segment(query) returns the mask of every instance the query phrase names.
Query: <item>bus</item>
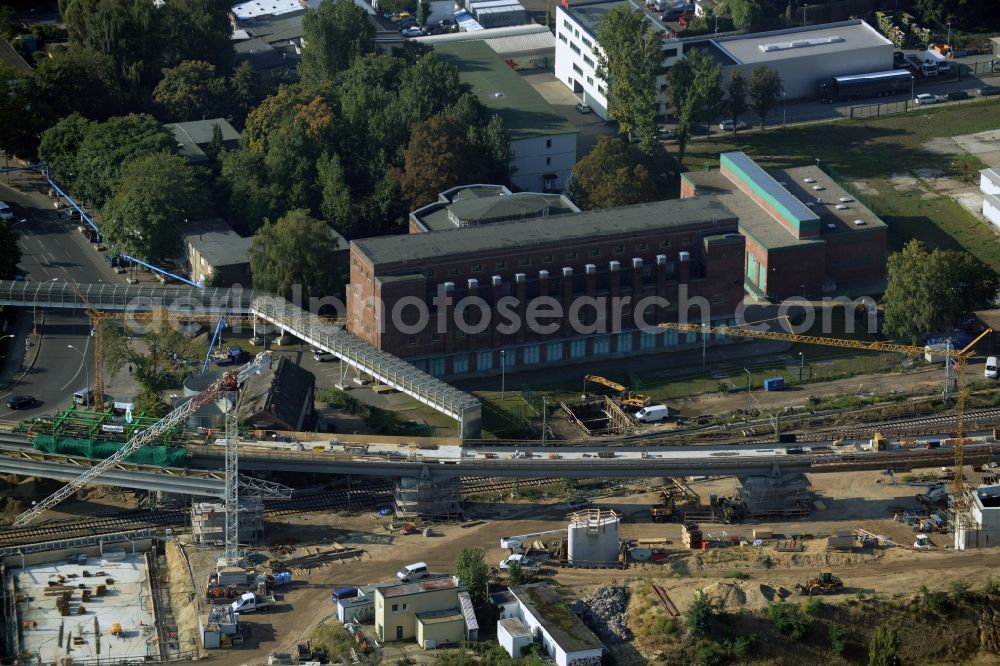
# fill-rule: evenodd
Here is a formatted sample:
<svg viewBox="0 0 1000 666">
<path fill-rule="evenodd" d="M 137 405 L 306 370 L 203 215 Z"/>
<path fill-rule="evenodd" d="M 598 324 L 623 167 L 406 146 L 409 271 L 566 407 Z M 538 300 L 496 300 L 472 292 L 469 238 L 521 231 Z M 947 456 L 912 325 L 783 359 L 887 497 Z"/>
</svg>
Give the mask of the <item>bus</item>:
<svg viewBox="0 0 1000 666">
<path fill-rule="evenodd" d="M 829 78 L 819 82 L 819 94 L 822 101 L 826 103 L 831 103 L 839 100 L 866 97 L 878 97 L 910 92 L 913 78 L 912 74 L 907 70 L 893 70 Z"/>
</svg>

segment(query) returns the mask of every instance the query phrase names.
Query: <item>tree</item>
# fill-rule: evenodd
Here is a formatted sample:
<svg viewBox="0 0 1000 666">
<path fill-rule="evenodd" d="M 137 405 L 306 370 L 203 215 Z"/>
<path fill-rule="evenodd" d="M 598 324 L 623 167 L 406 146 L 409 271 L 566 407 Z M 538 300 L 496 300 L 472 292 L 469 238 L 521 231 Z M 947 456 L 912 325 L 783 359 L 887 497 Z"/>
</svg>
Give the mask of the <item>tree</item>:
<svg viewBox="0 0 1000 666">
<path fill-rule="evenodd" d="M 485 604 L 488 598 L 488 569 L 485 559 L 485 552 L 480 548 L 462 548 L 457 555 L 454 567 L 455 574 L 468 592 L 475 605 Z"/>
<path fill-rule="evenodd" d="M 748 92 L 750 100 L 750 106 L 758 116 L 760 120 L 760 128 L 764 129 L 768 113 L 777 105 L 783 94 L 783 84 L 779 74 L 765 64 L 759 64 L 752 70 L 748 86 Z"/>
<path fill-rule="evenodd" d="M 65 186 L 74 188 L 79 171 L 77 161 L 78 154 L 85 137 L 96 123 L 85 118 L 77 113 L 65 117 L 42 134 L 38 152 L 41 160 L 47 163 L 55 177 Z"/>
<path fill-rule="evenodd" d="M 354 59 L 374 50 L 375 29 L 365 13 L 351 0 L 334 0 L 321 3 L 317 9 L 307 11 L 303 19 L 303 40 L 305 45 L 298 68 L 299 78 L 306 83 L 319 83 L 332 81 L 339 73 L 347 69 Z"/>
<path fill-rule="evenodd" d="M 518 560 L 513 560 L 508 564 L 507 575 L 509 585 L 522 585 L 530 580 L 530 572 L 524 568 Z"/>
<path fill-rule="evenodd" d="M 586 196 L 580 183 L 576 176 L 571 174 L 567 180 L 566 184 L 563 191 L 563 195 L 572 201 L 576 206 L 582 210 L 587 208 Z"/>
<path fill-rule="evenodd" d="M 709 123 L 723 110 L 722 72 L 721 65 L 710 56 L 706 50 L 694 48 L 687 54 L 687 58 L 674 64 L 668 72 L 667 97 L 678 119 L 675 135 L 678 146 L 678 162 L 682 161 L 692 129 L 700 122 Z"/>
<path fill-rule="evenodd" d="M 410 124 L 424 120 L 440 113 L 461 96 L 466 89 L 459 81 L 457 66 L 441 60 L 431 51 L 417 59 L 402 78 L 399 90 L 399 105 L 406 113 Z"/>
<path fill-rule="evenodd" d="M 739 117 L 745 113 L 749 107 L 747 101 L 747 83 L 745 78 L 741 75 L 739 71 L 734 70 L 731 75 L 727 90 L 728 94 L 726 101 L 727 110 L 730 118 L 733 124 L 733 132 L 736 134 Z"/>
<path fill-rule="evenodd" d="M 897 660 L 898 646 L 898 637 L 896 629 L 883 625 L 876 627 L 870 638 L 868 645 L 868 666 L 894 666 Z"/>
<path fill-rule="evenodd" d="M 583 194 L 582 204 L 589 209 L 614 207 L 659 200 L 661 196 L 652 173 L 647 157 L 633 146 L 612 137 L 599 136 L 597 145 L 573 167 L 573 176 Z"/>
<path fill-rule="evenodd" d="M 229 14 L 232 3 L 227 0 L 170 0 L 156 11 L 157 34 L 161 50 L 162 66 L 173 67 L 186 60 L 210 62 L 223 75 L 230 73 L 235 58 L 231 40 L 232 27 L 229 21 Z"/>
<path fill-rule="evenodd" d="M 721 611 L 718 601 L 713 600 L 704 590 L 698 590 L 690 605 L 683 613 L 685 624 L 690 632 L 695 636 L 702 636 L 707 634 L 711 620 Z"/>
<path fill-rule="evenodd" d="M 759 4 L 754 0 L 730 0 L 730 14 L 733 20 L 734 27 L 740 31 L 749 31 L 758 27 L 760 22 L 762 10 Z"/>
<path fill-rule="evenodd" d="M 161 107 L 172 122 L 178 122 L 216 117 L 223 114 L 226 105 L 227 85 L 225 78 L 217 75 L 215 66 L 208 62 L 187 60 L 182 62 L 175 67 L 163 70 L 163 77 L 153 90 L 153 99 Z"/>
<path fill-rule="evenodd" d="M 769 603 L 767 610 L 768 618 L 779 632 L 787 636 L 794 641 L 798 641 L 805 637 L 809 627 L 809 622 L 800 612 L 799 605 L 782 603 Z"/>
<path fill-rule="evenodd" d="M 425 26 L 431 10 L 429 0 L 418 0 L 415 20 L 420 27 Z"/>
<path fill-rule="evenodd" d="M 433 201 L 439 192 L 456 184 L 484 182 L 493 169 L 467 131 L 466 126 L 445 115 L 439 115 L 413 125 L 409 143 L 403 153 L 404 165 L 399 181 L 404 198 L 412 209 Z"/>
<path fill-rule="evenodd" d="M 246 233 L 254 233 L 265 219 L 277 219 L 283 212 L 283 195 L 278 185 L 270 182 L 267 176 L 263 155 L 247 149 L 240 149 L 231 151 L 223 151 L 221 162 L 222 166 L 219 178 L 228 202 L 229 218 L 241 226 Z"/>
<path fill-rule="evenodd" d="M 124 82 L 124 87 L 138 91 L 147 86 L 158 72 L 161 59 L 161 45 L 155 24 L 157 9 L 152 2 L 136 2 L 128 0 L 65 0 L 61 13 L 66 24 L 71 44 L 92 52 L 102 54 L 110 58 L 114 77 Z"/>
<path fill-rule="evenodd" d="M 159 153 L 138 158 L 126 164 L 116 184 L 114 194 L 102 211 L 104 233 L 110 241 L 129 253 L 148 260 L 174 256 L 181 251 L 181 238 L 187 219 L 196 219 L 204 213 L 206 195 L 202 184 L 184 158 L 174 155 Z"/>
<path fill-rule="evenodd" d="M 36 95 L 39 102 L 39 111 L 52 121 L 75 112 L 91 119 L 103 121 L 110 117 L 121 114 L 125 109 L 126 94 L 114 76 L 112 59 L 108 55 L 72 46 L 66 49 L 53 51 L 49 56 L 38 60 L 35 72 Z"/>
<path fill-rule="evenodd" d="M 482 141 L 492 172 L 486 176 L 489 183 L 509 184 L 512 170 L 511 163 L 513 158 L 510 143 L 510 136 L 499 114 L 494 114 L 483 132 Z"/>
<path fill-rule="evenodd" d="M 125 366 L 131 353 L 126 336 L 122 332 L 122 323 L 117 320 L 103 319 L 99 324 L 102 328 L 102 347 L 103 371 L 108 373 L 104 376 L 110 376 L 115 374 Z"/>
<path fill-rule="evenodd" d="M 911 240 L 901 251 L 891 254 L 888 264 L 888 284 L 883 298 L 885 319 L 884 330 L 890 337 L 908 339 L 914 343 L 929 333 L 942 327 L 956 325 L 971 311 L 981 304 L 991 301 L 1000 287 L 1000 280 L 995 272 L 968 253 L 937 249 L 929 254 L 919 241 Z"/>
<path fill-rule="evenodd" d="M 325 223 L 310 216 L 307 210 L 296 209 L 289 212 L 274 223 L 266 221 L 251 241 L 249 256 L 255 287 L 290 299 L 294 285 L 301 285 L 304 298 L 331 296 L 339 292 L 343 284 L 343 278 L 331 264 L 330 258 L 337 249 L 337 242 L 331 235 Z"/>
<path fill-rule="evenodd" d="M 169 132 L 151 116 L 142 114 L 111 118 L 103 123 L 89 125 L 77 152 L 75 163 L 77 170 L 75 181 L 78 192 L 96 206 L 102 206 L 110 199 L 120 172 L 124 165 L 139 157 L 155 153 L 169 153 L 174 151 L 175 143 Z"/>
<path fill-rule="evenodd" d="M 203 150 L 207 157 L 214 162 L 218 159 L 221 154 L 224 147 L 223 134 L 219 122 L 212 125 L 212 136 L 210 142 L 205 146 Z"/>
<path fill-rule="evenodd" d="M 228 82 L 228 87 L 234 127 L 242 128 L 249 113 L 263 98 L 263 86 L 259 75 L 247 61 L 243 61 L 236 66 Z"/>
<path fill-rule="evenodd" d="M 661 32 L 654 29 L 643 13 L 625 5 L 610 10 L 601 22 L 597 41 L 599 45 L 597 75 L 608 83 L 608 112 L 610 117 L 618 121 L 621 133 L 631 138 L 637 137 L 643 151 L 651 154 L 656 145 L 656 117 L 658 113 L 656 78 L 663 59 Z"/>
<path fill-rule="evenodd" d="M 21 249 L 19 245 L 19 234 L 14 230 L 12 221 L 0 220 L 0 279 L 11 280 L 18 272 L 18 264 L 22 257 Z"/>
<path fill-rule="evenodd" d="M 335 153 L 324 153 L 317 164 L 317 184 L 321 191 L 322 201 L 320 207 L 326 222 L 347 239 L 354 237 L 352 208 L 350 192 L 344 179 L 344 173 L 339 156 Z"/>
</svg>

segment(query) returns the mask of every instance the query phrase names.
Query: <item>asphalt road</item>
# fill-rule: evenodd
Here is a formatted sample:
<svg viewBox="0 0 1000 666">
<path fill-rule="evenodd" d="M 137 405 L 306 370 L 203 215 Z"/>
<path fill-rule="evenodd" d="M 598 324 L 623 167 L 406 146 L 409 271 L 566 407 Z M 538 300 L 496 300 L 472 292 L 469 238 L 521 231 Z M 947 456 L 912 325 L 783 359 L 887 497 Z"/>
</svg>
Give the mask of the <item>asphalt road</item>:
<svg viewBox="0 0 1000 666">
<path fill-rule="evenodd" d="M 9 185 L 7 175 L 0 175 L 0 199 L 12 205 L 23 254 L 20 266 L 26 278 L 35 282 L 55 280 L 86 282 L 121 281 L 99 253 L 76 229 L 76 225 L 60 219 L 46 193 L 47 187 L 41 177 L 24 174 L 10 174 Z M 93 378 L 93 348 L 89 321 L 84 313 L 65 310 L 38 310 L 32 313 L 37 335 L 30 336 L 38 354 L 34 365 L 21 382 L 8 391 L 0 394 L 0 420 L 25 418 L 56 411 L 70 405 L 72 393 L 88 384 Z M 31 395 L 42 402 L 38 407 L 14 412 L 5 406 L 10 395 Z M 72 344 L 80 353 L 67 346 Z"/>
</svg>

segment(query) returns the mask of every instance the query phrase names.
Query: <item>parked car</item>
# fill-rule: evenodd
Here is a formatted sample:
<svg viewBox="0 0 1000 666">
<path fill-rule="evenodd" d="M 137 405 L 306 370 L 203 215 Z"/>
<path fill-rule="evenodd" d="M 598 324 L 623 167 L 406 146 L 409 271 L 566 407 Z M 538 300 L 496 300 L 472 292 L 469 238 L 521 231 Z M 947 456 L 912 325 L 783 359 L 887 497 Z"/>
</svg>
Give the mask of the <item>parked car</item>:
<svg viewBox="0 0 1000 666">
<path fill-rule="evenodd" d="M 513 554 L 508 557 L 499 563 L 500 570 L 507 571 L 513 562 L 518 562 L 523 570 L 529 570 L 538 569 L 538 564 L 523 554 Z"/>
<path fill-rule="evenodd" d="M 1000 94 L 1000 87 L 992 86 L 985 86 L 976 89 L 975 91 L 977 96 L 990 96 Z"/>
<path fill-rule="evenodd" d="M 657 138 L 660 140 L 668 140 L 674 138 L 674 131 L 670 129 L 665 127 L 660 127 L 657 132 Z"/>
<path fill-rule="evenodd" d="M 321 362 L 327 362 L 335 360 L 337 358 L 334 354 L 326 352 L 320 352 L 314 353 L 314 360 Z"/>
<path fill-rule="evenodd" d="M 422 29 L 416 26 L 411 26 L 403 29 L 400 32 L 403 37 L 409 37 L 409 38 L 422 36 L 423 32 Z"/>
<path fill-rule="evenodd" d="M 947 93 L 947 99 L 951 101 L 962 100 L 970 99 L 970 95 L 966 91 L 958 90 L 956 91 L 951 91 Z"/>
<path fill-rule="evenodd" d="M 19 395 L 13 397 L 6 402 L 6 406 L 10 409 L 15 410 L 29 409 L 39 404 L 38 400 L 32 396 L 26 395 Z"/>
<path fill-rule="evenodd" d="M 725 131 L 733 131 L 733 121 L 730 119 L 722 121 L 719 125 L 719 129 Z M 743 121 L 737 121 L 735 125 L 736 130 L 743 130 L 747 128 L 747 124 Z"/>
<path fill-rule="evenodd" d="M 905 67 L 906 63 L 906 58 L 904 52 L 900 51 L 894 51 L 893 58 L 894 68 L 899 69 Z"/>
<path fill-rule="evenodd" d="M 391 16 L 390 20 L 394 23 L 397 23 L 406 19 L 412 18 L 412 15 L 408 12 L 401 12 Z"/>
<path fill-rule="evenodd" d="M 582 114 L 588 114 L 592 112 L 591 107 L 587 104 L 582 102 L 578 102 L 575 107 L 578 112 Z"/>
<path fill-rule="evenodd" d="M 915 104 L 920 105 L 926 105 L 938 103 L 940 101 L 936 95 L 926 93 L 922 93 L 917 95 L 914 100 Z"/>
<path fill-rule="evenodd" d="M 14 215 L 12 210 L 8 204 L 0 200 L 0 219 L 7 221 L 14 220 Z"/>
</svg>

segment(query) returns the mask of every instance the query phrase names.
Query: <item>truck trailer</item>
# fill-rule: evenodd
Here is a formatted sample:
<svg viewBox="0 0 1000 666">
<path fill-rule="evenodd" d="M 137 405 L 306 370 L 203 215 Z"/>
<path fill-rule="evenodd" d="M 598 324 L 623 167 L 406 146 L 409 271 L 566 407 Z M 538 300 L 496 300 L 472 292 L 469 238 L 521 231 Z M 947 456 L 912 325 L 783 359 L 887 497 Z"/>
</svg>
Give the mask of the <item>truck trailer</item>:
<svg viewBox="0 0 1000 666">
<path fill-rule="evenodd" d="M 907 93 L 911 91 L 913 76 L 908 70 L 892 70 L 837 77 L 822 80 L 819 84 L 819 95 L 821 100 L 826 103 L 855 98 L 878 97 Z"/>
</svg>

